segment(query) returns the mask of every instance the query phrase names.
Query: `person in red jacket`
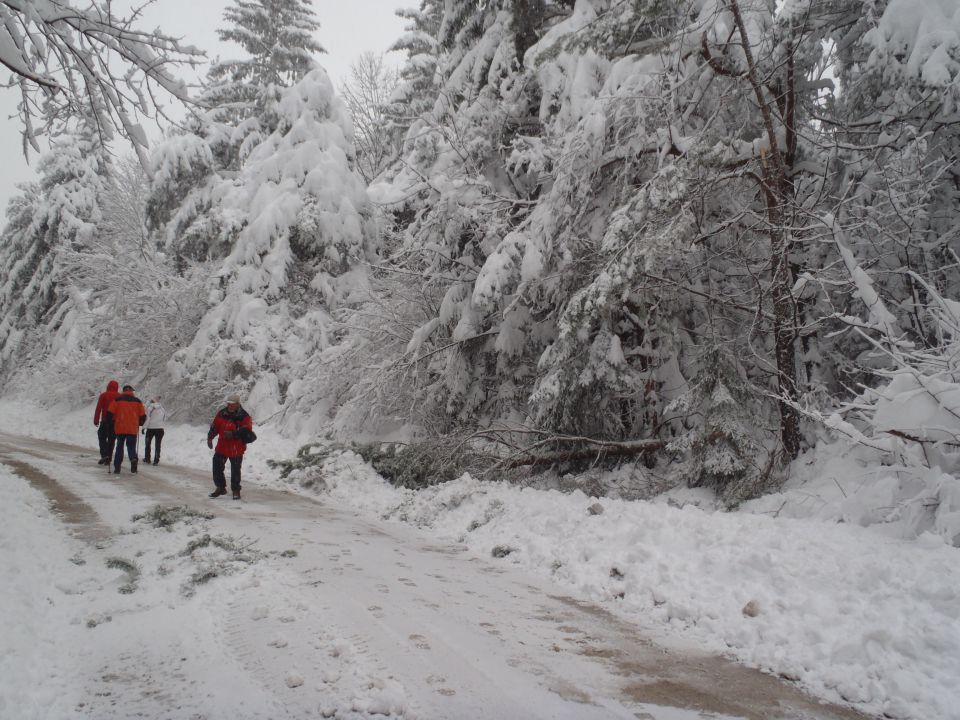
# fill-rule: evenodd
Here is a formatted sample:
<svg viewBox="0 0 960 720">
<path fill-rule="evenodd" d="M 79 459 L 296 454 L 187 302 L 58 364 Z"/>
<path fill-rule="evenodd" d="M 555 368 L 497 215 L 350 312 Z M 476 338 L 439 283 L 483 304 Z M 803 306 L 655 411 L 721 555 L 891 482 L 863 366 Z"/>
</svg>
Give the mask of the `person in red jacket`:
<svg viewBox="0 0 960 720">
<path fill-rule="evenodd" d="M 115 437 L 112 425 L 107 418 L 107 408 L 119 394 L 118 390 L 119 386 L 117 381 L 111 379 L 106 386 L 106 390 L 99 395 L 93 420 L 94 424 L 98 429 L 98 438 L 100 454 L 99 464 L 108 465 L 113 454 Z"/>
<path fill-rule="evenodd" d="M 207 439 L 208 448 L 214 449 L 213 439 L 218 438 L 213 458 L 213 478 L 216 489 L 208 496 L 214 498 L 226 494 L 225 466 L 228 460 L 230 464 L 230 477 L 233 499 L 237 500 L 241 499 L 241 466 L 247 442 L 254 438 L 252 417 L 241 407 L 239 395 L 234 394 L 226 398 L 226 406 L 216 414 L 209 428 Z"/>
<path fill-rule="evenodd" d="M 126 445 L 132 473 L 136 473 L 138 464 L 137 441 L 140 427 L 146 421 L 146 411 L 142 402 L 135 396 L 133 387 L 129 385 L 124 385 L 122 394 L 116 397 L 107 409 L 107 415 L 112 423 L 116 439 L 116 448 L 114 458 L 114 473 L 119 474 L 123 458 L 124 445 Z"/>
</svg>

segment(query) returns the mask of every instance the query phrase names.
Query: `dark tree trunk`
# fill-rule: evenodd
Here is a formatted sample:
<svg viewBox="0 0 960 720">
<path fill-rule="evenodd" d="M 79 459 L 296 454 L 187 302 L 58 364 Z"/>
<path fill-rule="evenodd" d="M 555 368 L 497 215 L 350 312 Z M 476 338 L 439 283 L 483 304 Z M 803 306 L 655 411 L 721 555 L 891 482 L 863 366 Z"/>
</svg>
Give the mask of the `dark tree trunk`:
<svg viewBox="0 0 960 720">
<path fill-rule="evenodd" d="M 525 52 L 538 40 L 538 31 L 543 21 L 545 14 L 545 0 L 512 0 L 513 16 L 512 25 L 517 63 L 522 66 Z"/>
<path fill-rule="evenodd" d="M 762 158 L 762 186 L 765 197 L 771 247 L 771 291 L 773 299 L 775 358 L 777 366 L 781 442 L 788 458 L 795 458 L 800 451 L 800 436 L 799 417 L 794 405 L 798 397 L 798 391 L 795 349 L 796 332 L 795 321 L 795 304 L 793 296 L 793 274 L 789 257 L 790 243 L 784 220 L 784 214 L 791 192 L 789 177 L 785 167 L 786 157 L 782 153 L 773 120 L 773 112 L 760 80 L 738 0 L 728 0 L 736 24 L 747 65 L 747 75 L 760 109 L 769 145 L 769 155 Z M 783 99 L 784 121 L 787 126 L 786 153 L 794 155 L 795 139 L 793 124 L 795 112 L 793 78 L 788 76 L 788 88 Z M 787 72 L 792 71 L 792 58 Z"/>
</svg>

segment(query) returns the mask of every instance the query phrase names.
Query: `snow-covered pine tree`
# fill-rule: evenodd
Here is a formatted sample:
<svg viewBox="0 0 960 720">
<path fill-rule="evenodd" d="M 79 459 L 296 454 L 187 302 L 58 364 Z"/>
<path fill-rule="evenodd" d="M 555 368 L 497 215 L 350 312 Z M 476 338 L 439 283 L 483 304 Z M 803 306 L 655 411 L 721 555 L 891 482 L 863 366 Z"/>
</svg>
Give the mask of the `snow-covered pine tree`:
<svg viewBox="0 0 960 720">
<path fill-rule="evenodd" d="M 223 12 L 227 25 L 218 31 L 221 40 L 236 42 L 246 54 L 244 58 L 214 62 L 209 71 L 200 103 L 207 111 L 189 119 L 185 128 L 169 135 L 153 152 L 151 165 L 154 177 L 147 209 L 148 225 L 153 235 L 178 259 L 178 267 L 185 271 L 188 263 L 227 256 L 231 248 L 222 244 L 224 220 L 220 217 L 219 200 L 228 190 L 233 176 L 253 149 L 274 130 L 278 114 L 275 107 L 282 89 L 299 81 L 313 67 L 314 55 L 325 52 L 313 36 L 318 26 L 310 0 L 237 0 Z"/>
<path fill-rule="evenodd" d="M 528 412 L 560 433 L 575 431 L 631 440 L 659 430 L 663 406 L 684 389 L 683 372 L 705 331 L 738 339 L 754 386 L 769 386 L 766 410 L 778 414 L 785 454 L 794 455 L 800 440 L 794 404 L 800 390 L 792 277 L 821 256 L 800 253 L 798 239 L 811 237 L 809 207 L 823 196 L 829 180 L 818 170 L 830 161 L 809 121 L 822 108 L 824 84 L 814 78 L 823 61 L 824 25 L 813 35 L 796 4 L 781 12 L 768 3 L 685 4 L 681 9 L 655 1 L 630 3 L 584 0 L 570 14 L 562 4 L 547 4 L 533 33 L 543 37 L 524 54 L 525 74 L 512 71 L 524 32 L 516 4 L 447 3 L 439 31 L 443 85 L 433 110 L 410 128 L 406 155 L 388 180 L 373 188 L 374 197 L 404 209 L 404 249 L 424 263 L 417 268 L 445 291 L 436 322 L 426 324 L 417 345 L 437 378 L 433 393 L 449 414 L 466 422 Z"/>
<path fill-rule="evenodd" d="M 531 194 L 539 191 L 528 166 L 515 173 L 509 159 L 516 138 L 530 125 L 537 99 L 528 94 L 514 41 L 512 3 L 447 2 L 443 5 L 437 32 L 439 57 L 437 75 L 442 81 L 431 109 L 409 126 L 402 159 L 371 189 L 372 197 L 397 216 L 400 241 L 395 260 L 426 278 L 428 295 L 440 297 L 439 307 L 429 310 L 432 316 L 410 344 L 411 362 L 424 365 L 428 372 L 415 374 L 429 384 L 423 395 L 441 430 L 460 424 L 469 427 L 508 417 L 515 419 L 524 412 L 524 386 L 529 384 L 537 352 L 526 341 L 526 332 L 538 333 L 543 326 L 542 319 L 528 314 L 523 333 L 514 325 L 501 334 L 496 330 L 501 321 L 482 297 L 474 298 L 474 288 L 480 269 L 496 246 L 518 226 L 532 207 Z M 552 3 L 548 4 L 560 17 L 567 12 Z"/>
<path fill-rule="evenodd" d="M 421 0 L 418 8 L 402 9 L 395 11 L 398 16 L 408 21 L 404 34 L 390 46 L 389 51 L 406 52 L 406 59 L 400 70 L 400 83 L 392 95 L 387 110 L 389 132 L 402 137 L 415 120 L 429 111 L 435 103 L 439 90 L 438 62 L 439 48 L 437 37 L 443 4 L 438 0 Z"/>
<path fill-rule="evenodd" d="M 758 495 L 765 489 L 762 485 L 762 446 L 757 439 L 764 430 L 755 425 L 756 409 L 743 367 L 724 349 L 718 346 L 709 349 L 699 361 L 699 368 L 690 383 L 689 389 L 667 406 L 666 412 L 683 418 L 684 431 L 667 446 L 669 452 L 687 456 L 684 473 L 688 487 L 706 487 L 714 490 L 731 506 Z"/>
<path fill-rule="evenodd" d="M 819 58 L 817 41 L 794 41 L 793 27 L 780 25 L 769 3 L 684 4 L 682 10 L 659 2 L 613 3 L 587 2 L 527 52 L 526 62 L 537 66 L 542 98 L 540 113 L 547 138 L 554 139 L 555 179 L 531 213 L 529 235 L 537 241 L 538 272 L 525 275 L 526 287 L 542 294 L 545 287 L 558 287 L 555 302 L 560 309 L 558 340 L 542 354 L 533 407 L 557 420 L 557 403 L 569 404 L 583 391 L 584 402 L 559 414 L 559 418 L 586 417 L 592 396 L 614 397 L 630 371 L 646 373 L 648 380 L 634 386 L 631 435 L 656 431 L 663 405 L 684 388 L 683 376 L 698 334 L 710 333 L 742 340 L 748 358 L 761 348 L 764 359 L 748 369 L 758 385 L 771 384 L 770 394 L 784 395 L 777 407 L 786 454 L 795 454 L 799 440 L 793 401 L 797 392 L 793 319 L 789 228 L 802 228 L 806 220 L 795 194 L 805 168 L 797 144 L 799 125 L 807 121 L 814 85 L 800 83 Z M 593 344 L 614 331 L 627 363 L 616 373 Z M 742 332 L 759 318 L 761 332 Z M 823 186 L 802 188 L 813 197 Z M 599 378 L 608 378 L 600 387 L 590 386 Z"/>
<path fill-rule="evenodd" d="M 190 345 L 174 357 L 171 367 L 176 379 L 201 385 L 215 402 L 225 387 L 249 390 L 249 406 L 262 416 L 286 405 L 302 403 L 305 416 L 321 412 L 303 368 L 312 355 L 330 344 L 330 311 L 364 296 L 367 263 L 375 259 L 376 236 L 371 207 L 361 180 L 353 170 L 353 144 L 349 113 L 336 95 L 324 70 L 316 68 L 291 87 L 281 91 L 268 122 L 276 129 L 252 150 L 220 204 L 226 245 L 232 248 L 210 285 L 210 307 Z"/>
<path fill-rule="evenodd" d="M 3 376 L 8 377 L 13 371 L 28 371 L 44 360 L 68 314 L 77 317 L 85 312 L 87 297 L 84 288 L 75 286 L 63 260 L 69 254 L 91 252 L 97 227 L 102 218 L 101 203 L 105 191 L 108 161 L 98 133 L 91 123 L 81 122 L 76 131 L 59 135 L 52 139 L 51 150 L 42 156 L 38 165 L 38 185 L 24 187 L 24 193 L 36 193 L 34 198 L 23 197 L 12 202 L 0 258 L 0 354 Z M 72 352 L 82 334 L 80 327 L 67 327 L 56 342 L 58 352 Z"/>
<path fill-rule="evenodd" d="M 218 244 L 219 232 L 219 218 L 215 208 L 220 187 L 226 182 L 221 174 L 225 167 L 222 158 L 219 162 L 211 145 L 213 136 L 222 136 L 217 127 L 199 117 L 190 124 L 191 130 L 178 131 L 171 134 L 158 144 L 151 156 L 152 180 L 146 204 L 146 225 L 153 239 L 173 256 L 181 272 L 186 272 L 189 263 L 223 256 L 227 251 Z"/>
<path fill-rule="evenodd" d="M 209 119 L 232 129 L 228 144 L 234 155 L 227 159 L 232 170 L 258 142 L 273 131 L 268 119 L 274 116 L 268 106 L 275 102 L 278 91 L 298 82 L 313 68 L 317 55 L 326 52 L 314 37 L 319 25 L 314 13 L 311 0 L 235 0 L 224 12 L 225 26 L 217 31 L 221 41 L 238 43 L 247 57 L 213 62 L 208 72 L 208 83 L 201 97 L 202 104 L 210 108 Z"/>
<path fill-rule="evenodd" d="M 28 312 L 25 304 L 21 305 L 22 294 L 35 274 L 44 272 L 43 264 L 48 252 L 34 243 L 32 228 L 41 198 L 38 183 L 25 183 L 18 186 L 19 193 L 10 200 L 6 209 L 6 221 L 2 232 L 0 248 L 0 375 L 4 380 L 16 365 L 16 358 L 25 334 L 35 327 L 37 311 Z M 40 304 L 46 305 L 49 299 Z"/>
</svg>

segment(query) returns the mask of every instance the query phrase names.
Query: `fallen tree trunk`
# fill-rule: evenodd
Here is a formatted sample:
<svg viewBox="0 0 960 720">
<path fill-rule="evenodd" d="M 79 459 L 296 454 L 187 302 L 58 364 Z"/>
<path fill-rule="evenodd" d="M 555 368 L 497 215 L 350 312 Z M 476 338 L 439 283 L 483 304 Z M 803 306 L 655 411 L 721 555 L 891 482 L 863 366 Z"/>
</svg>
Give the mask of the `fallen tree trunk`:
<svg viewBox="0 0 960 720">
<path fill-rule="evenodd" d="M 580 437 L 554 437 L 522 449 L 509 458 L 502 460 L 489 469 L 511 469 L 521 467 L 535 467 L 564 462 L 581 462 L 608 458 L 637 456 L 661 449 L 668 443 L 663 440 L 612 441 L 603 441 Z M 563 442 L 573 442 L 578 446 L 567 450 L 556 450 L 544 453 L 536 452 L 537 448 Z M 585 449 L 583 444 L 593 446 Z"/>
</svg>

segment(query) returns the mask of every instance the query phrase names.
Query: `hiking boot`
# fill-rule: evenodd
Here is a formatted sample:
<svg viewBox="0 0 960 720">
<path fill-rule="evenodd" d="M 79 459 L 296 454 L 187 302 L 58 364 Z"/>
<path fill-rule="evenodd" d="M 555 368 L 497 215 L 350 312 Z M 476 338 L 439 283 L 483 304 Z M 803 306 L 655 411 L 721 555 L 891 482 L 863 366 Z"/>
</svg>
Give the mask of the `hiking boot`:
<svg viewBox="0 0 960 720">
<path fill-rule="evenodd" d="M 239 500 L 241 499 L 241 495 L 239 490 L 235 490 L 232 494 L 232 498 L 235 500 Z"/>
<path fill-rule="evenodd" d="M 99 465 L 107 465 L 109 462 L 109 458 L 101 457 L 99 461 L 98 462 Z"/>
<path fill-rule="evenodd" d="M 138 463 L 137 459 L 133 459 L 132 461 L 131 459 L 131 472 L 133 473 L 137 473 Z"/>
<path fill-rule="evenodd" d="M 150 463 L 150 459 L 149 457 L 145 457 L 144 456 L 143 461 L 145 464 L 149 464 Z"/>
<path fill-rule="evenodd" d="M 157 464 L 158 466 L 159 460 L 157 459 L 153 461 L 152 465 L 156 466 Z"/>
<path fill-rule="evenodd" d="M 115 465 L 113 469 L 113 474 L 120 474 L 120 465 Z"/>
<path fill-rule="evenodd" d="M 211 498 L 215 498 L 226 494 L 226 488 L 217 487 L 209 496 Z"/>
</svg>

